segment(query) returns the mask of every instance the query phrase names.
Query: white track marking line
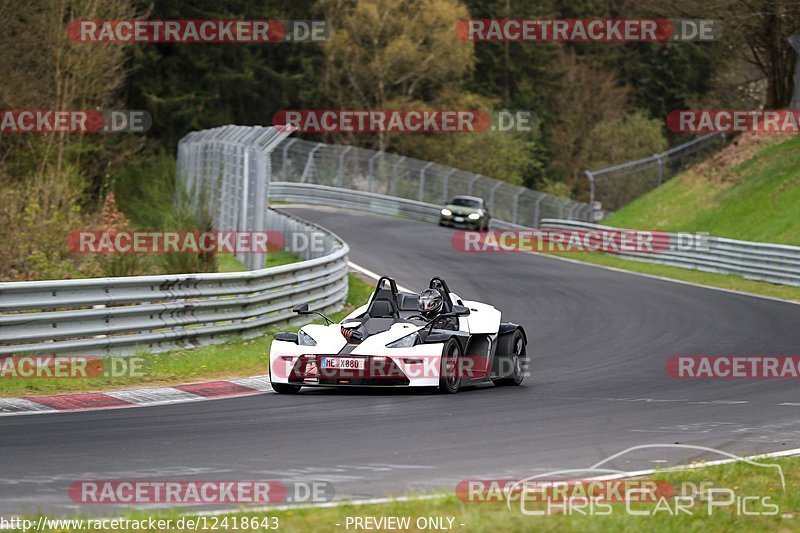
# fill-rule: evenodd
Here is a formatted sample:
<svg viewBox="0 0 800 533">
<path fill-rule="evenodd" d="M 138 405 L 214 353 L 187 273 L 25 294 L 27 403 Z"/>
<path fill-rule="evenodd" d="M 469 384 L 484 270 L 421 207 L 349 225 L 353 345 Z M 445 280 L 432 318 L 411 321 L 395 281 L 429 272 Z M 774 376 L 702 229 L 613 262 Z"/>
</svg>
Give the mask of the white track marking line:
<svg viewBox="0 0 800 533">
<path fill-rule="evenodd" d="M 609 270 L 621 273 L 633 275 L 670 282 L 728 293 L 790 304 L 796 305 L 800 305 L 800 301 L 789 300 L 763 295 L 718 287 L 707 285 L 650 274 L 643 273 L 630 270 L 587 262 L 569 258 L 536 252 L 524 252 L 524 253 L 572 263 L 581 265 Z M 683 269 L 681 270 L 702 272 L 694 269 Z M 759 280 L 748 280 L 757 282 Z"/>
<path fill-rule="evenodd" d="M 377 281 L 381 276 L 374 272 L 358 265 L 352 262 L 348 262 L 348 266 L 352 269 L 357 271 L 364 275 L 373 279 Z M 397 287 L 399 291 L 413 293 L 414 291 L 405 287 L 398 285 Z"/>
<path fill-rule="evenodd" d="M 438 493 L 418 496 L 387 498 L 378 498 L 358 500 L 326 502 L 318 504 L 265 506 L 250 508 L 246 508 L 244 512 L 253 513 L 276 511 L 295 510 L 313 508 L 332 508 L 351 505 L 351 506 L 374 505 L 388 503 L 419 501 L 441 499 L 451 496 L 451 493 Z M 800 448 L 736 458 L 723 459 L 697 464 L 671 467 L 669 471 L 675 471 L 704 468 L 723 465 L 743 461 L 750 461 L 759 459 L 776 458 L 800 455 Z M 656 473 L 657 469 L 636 470 L 622 474 L 611 474 L 587 479 L 587 481 L 594 481 L 622 479 L 645 476 Z M 242 509 L 227 509 L 201 512 L 197 513 L 186 512 L 186 516 L 213 516 L 231 514 L 242 512 Z"/>
</svg>

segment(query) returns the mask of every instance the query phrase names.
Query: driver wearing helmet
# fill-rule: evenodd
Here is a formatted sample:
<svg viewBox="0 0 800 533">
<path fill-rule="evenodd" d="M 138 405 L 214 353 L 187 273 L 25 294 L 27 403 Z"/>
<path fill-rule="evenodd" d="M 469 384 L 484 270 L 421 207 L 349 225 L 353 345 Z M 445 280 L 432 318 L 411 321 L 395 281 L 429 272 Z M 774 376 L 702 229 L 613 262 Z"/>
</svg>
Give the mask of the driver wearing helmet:
<svg viewBox="0 0 800 533">
<path fill-rule="evenodd" d="M 440 291 L 432 288 L 429 288 L 422 291 L 418 298 L 418 303 L 419 309 L 423 316 L 429 321 L 435 318 L 442 312 L 443 306 L 443 298 Z M 439 329 L 458 329 L 454 317 L 442 317 L 435 320 L 432 328 Z"/>
</svg>

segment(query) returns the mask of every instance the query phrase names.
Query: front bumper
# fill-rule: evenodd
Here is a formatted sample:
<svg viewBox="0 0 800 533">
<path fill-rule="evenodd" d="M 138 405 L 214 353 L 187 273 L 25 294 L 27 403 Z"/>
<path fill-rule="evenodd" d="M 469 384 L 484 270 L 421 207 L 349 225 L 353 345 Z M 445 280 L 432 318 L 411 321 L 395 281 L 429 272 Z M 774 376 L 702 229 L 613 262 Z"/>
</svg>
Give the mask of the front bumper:
<svg viewBox="0 0 800 533">
<path fill-rule="evenodd" d="M 352 354 L 343 355 L 335 354 L 316 354 L 282 355 L 271 358 L 270 380 L 274 383 L 282 383 L 306 386 L 337 387 L 438 387 L 441 364 L 441 355 L 431 355 L 431 345 L 421 345 L 410 349 L 404 349 L 402 354 L 397 355 L 379 356 Z M 323 364 L 323 359 L 344 359 L 363 361 L 361 368 L 333 368 Z M 416 348 L 423 348 L 425 355 L 410 353 Z"/>
<path fill-rule="evenodd" d="M 467 215 L 440 215 L 439 220 L 440 224 L 457 227 L 479 227 L 483 221 L 483 217 L 476 219 L 469 219 Z"/>
</svg>

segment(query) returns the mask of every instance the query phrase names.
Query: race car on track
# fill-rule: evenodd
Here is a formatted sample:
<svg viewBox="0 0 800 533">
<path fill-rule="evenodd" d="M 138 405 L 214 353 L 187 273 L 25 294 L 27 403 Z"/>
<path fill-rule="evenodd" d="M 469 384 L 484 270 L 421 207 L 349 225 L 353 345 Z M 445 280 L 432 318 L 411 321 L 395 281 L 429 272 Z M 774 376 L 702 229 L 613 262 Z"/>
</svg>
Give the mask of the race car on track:
<svg viewBox="0 0 800 533">
<path fill-rule="evenodd" d="M 368 302 L 351 313 L 337 325 L 321 313 L 309 310 L 305 303 L 292 309 L 298 314 L 319 314 L 326 323 L 305 325 L 297 333 L 287 332 L 277 334 L 271 345 L 270 358 L 270 378 L 273 389 L 279 393 L 296 393 L 304 386 L 357 387 L 408 387 L 435 389 L 454 394 L 463 386 L 490 381 L 498 385 L 520 385 L 527 373 L 526 334 L 520 325 L 501 321 L 501 312 L 491 305 L 462 299 L 450 291 L 445 281 L 439 277 L 432 278 L 428 288 L 418 294 L 398 291 L 396 283 L 391 277 L 380 278 Z"/>
<path fill-rule="evenodd" d="M 439 223 L 440 226 L 464 227 L 471 228 L 475 230 L 488 230 L 491 220 L 491 216 L 482 198 L 471 196 L 456 196 L 446 205 L 440 210 Z"/>
</svg>

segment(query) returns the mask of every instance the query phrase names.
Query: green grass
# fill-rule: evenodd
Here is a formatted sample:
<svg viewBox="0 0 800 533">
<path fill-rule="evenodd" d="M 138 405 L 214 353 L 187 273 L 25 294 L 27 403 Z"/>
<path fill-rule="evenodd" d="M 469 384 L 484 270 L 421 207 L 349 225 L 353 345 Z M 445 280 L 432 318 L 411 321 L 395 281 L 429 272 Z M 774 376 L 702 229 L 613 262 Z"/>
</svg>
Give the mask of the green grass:
<svg viewBox="0 0 800 533">
<path fill-rule="evenodd" d="M 304 508 L 266 512 L 242 512 L 226 515 L 229 520 L 256 517 L 276 517 L 281 531 L 323 532 L 348 530 L 345 525 L 348 517 L 411 517 L 411 527 L 403 531 L 419 531 L 415 524 L 418 517 L 452 517 L 454 531 L 511 531 L 578 531 L 582 532 L 631 531 L 681 532 L 690 531 L 790 531 L 800 529 L 800 458 L 762 459 L 760 463 L 781 465 L 787 487 L 784 494 L 776 469 L 756 466 L 743 462 L 705 468 L 692 468 L 681 472 L 658 473 L 645 477 L 649 480 L 661 480 L 670 483 L 678 495 L 690 495 L 692 487 L 700 488 L 699 493 L 684 506 L 691 514 L 670 515 L 665 506 L 652 516 L 635 516 L 627 513 L 625 503 L 613 503 L 608 516 L 553 511 L 543 516 L 523 515 L 517 501 L 509 509 L 505 503 L 465 502 L 454 496 L 454 487 L 444 488 L 446 496 L 440 498 L 370 505 L 346 505 L 330 508 Z M 708 487 L 732 490 L 737 498 L 757 497 L 749 503 L 748 511 L 772 511 L 766 505 L 778 505 L 777 514 L 747 516 L 738 512 L 736 506 L 714 507 L 709 515 Z M 157 511 L 131 511 L 124 516 L 130 519 L 170 519 L 174 521 L 185 515 L 175 510 Z M 655 503 L 635 503 L 630 506 L 636 511 L 654 513 Z M 527 509 L 546 510 L 545 504 L 530 504 Z M 665 499 L 670 509 L 676 509 L 672 497 Z M 172 527 L 160 531 L 179 531 Z M 72 528 L 53 531 L 76 531 Z"/>
<path fill-rule="evenodd" d="M 246 271 L 247 267 L 237 259 L 234 254 L 217 254 L 218 272 L 233 272 Z M 278 251 L 267 253 L 267 268 L 294 263 L 300 260 L 288 251 Z"/>
<path fill-rule="evenodd" d="M 665 184 L 638 199 L 606 219 L 603 224 L 625 228 L 699 232 L 709 232 L 713 235 L 738 239 L 800 245 L 800 136 L 762 149 L 744 163 L 722 171 L 717 175 L 690 171 L 669 181 Z"/>
<path fill-rule="evenodd" d="M 646 194 L 603 221 L 606 225 L 623 228 L 670 231 L 707 232 L 711 235 L 745 240 L 800 245 L 800 137 L 763 147 L 740 165 L 718 166 L 713 160 L 707 161 Z M 663 265 L 638 262 L 611 255 L 592 253 L 567 253 L 558 255 L 595 264 L 717 287 L 795 301 L 800 300 L 800 288 L 745 279 L 741 276 L 709 273 Z"/>
<path fill-rule="evenodd" d="M 157 386 L 206 380 L 267 374 L 269 365 L 269 347 L 275 332 L 285 330 L 281 328 L 252 339 L 233 339 L 223 343 L 193 349 L 179 350 L 157 354 L 143 352 L 135 356 L 140 359 L 143 375 L 136 377 L 94 377 L 81 379 L 53 378 L 0 378 L 0 397 L 13 397 L 122 388 L 145 385 Z M 358 306 L 363 305 L 374 287 L 350 273 L 348 297 L 344 309 L 332 315 L 332 319 L 339 320 Z"/>
</svg>

